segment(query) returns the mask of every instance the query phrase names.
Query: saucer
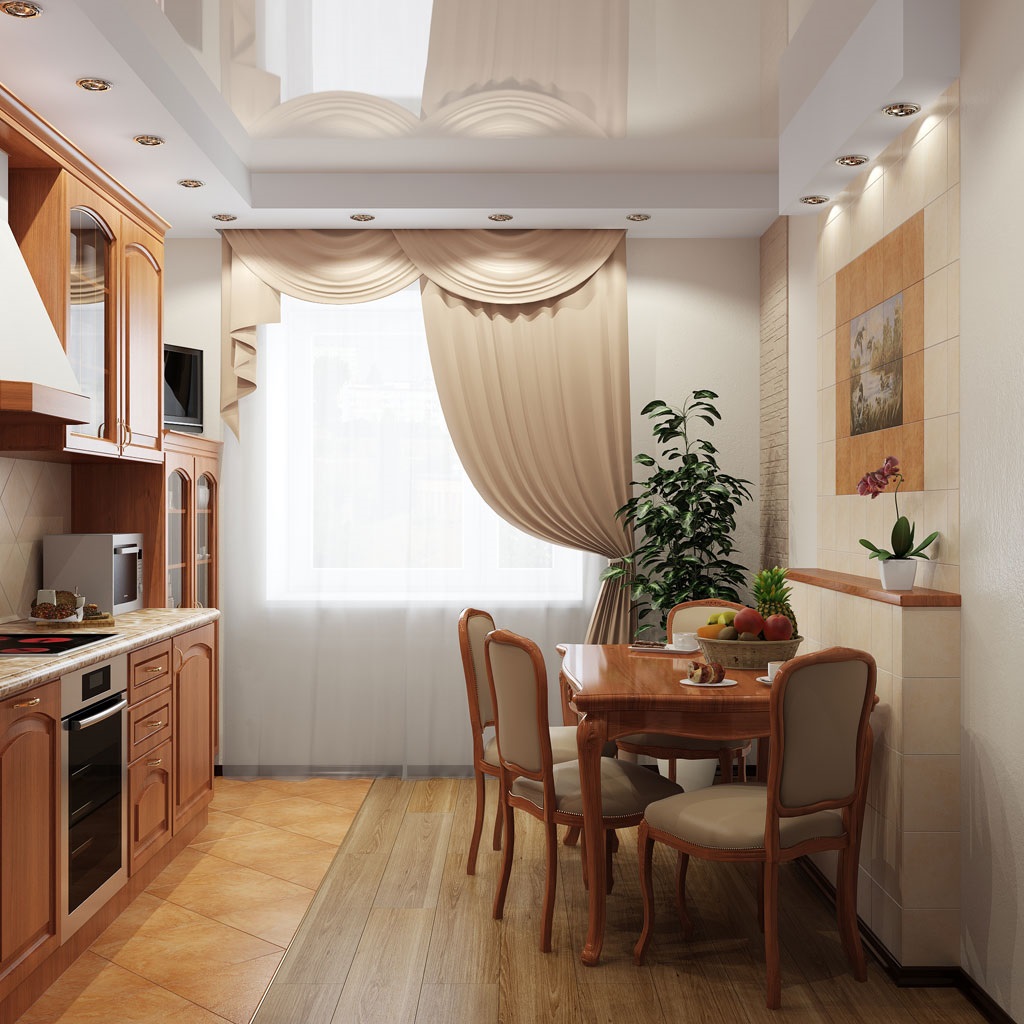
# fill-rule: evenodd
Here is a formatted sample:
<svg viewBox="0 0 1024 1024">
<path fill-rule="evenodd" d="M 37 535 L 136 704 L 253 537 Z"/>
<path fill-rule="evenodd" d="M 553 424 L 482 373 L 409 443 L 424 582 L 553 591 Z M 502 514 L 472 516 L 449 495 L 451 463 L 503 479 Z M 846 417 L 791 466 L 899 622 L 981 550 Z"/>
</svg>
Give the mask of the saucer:
<svg viewBox="0 0 1024 1024">
<path fill-rule="evenodd" d="M 689 654 L 693 654 L 698 653 L 700 649 L 699 646 L 687 647 L 681 647 L 670 644 L 665 644 L 665 650 L 670 650 L 678 653 Z"/>
<path fill-rule="evenodd" d="M 767 685 L 772 685 L 772 680 L 767 676 L 756 676 L 757 681 Z"/>
</svg>

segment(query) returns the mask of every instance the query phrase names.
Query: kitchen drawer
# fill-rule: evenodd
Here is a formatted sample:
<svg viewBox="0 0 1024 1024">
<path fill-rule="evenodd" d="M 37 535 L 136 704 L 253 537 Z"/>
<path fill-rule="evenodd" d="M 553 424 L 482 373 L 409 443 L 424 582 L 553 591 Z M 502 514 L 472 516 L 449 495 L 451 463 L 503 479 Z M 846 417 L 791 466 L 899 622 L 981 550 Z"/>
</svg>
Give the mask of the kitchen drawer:
<svg viewBox="0 0 1024 1024">
<path fill-rule="evenodd" d="M 171 738 L 173 718 L 172 711 L 172 689 L 167 689 L 130 707 L 128 713 L 128 763 L 134 762 L 136 758 Z"/>
<path fill-rule="evenodd" d="M 171 685 L 171 657 L 172 643 L 169 639 L 129 653 L 129 703 L 133 704 L 161 691 Z"/>
<path fill-rule="evenodd" d="M 132 874 L 171 840 L 173 811 L 172 770 L 173 756 L 172 741 L 168 740 L 131 764 L 128 772 L 129 804 L 129 873 Z"/>
</svg>

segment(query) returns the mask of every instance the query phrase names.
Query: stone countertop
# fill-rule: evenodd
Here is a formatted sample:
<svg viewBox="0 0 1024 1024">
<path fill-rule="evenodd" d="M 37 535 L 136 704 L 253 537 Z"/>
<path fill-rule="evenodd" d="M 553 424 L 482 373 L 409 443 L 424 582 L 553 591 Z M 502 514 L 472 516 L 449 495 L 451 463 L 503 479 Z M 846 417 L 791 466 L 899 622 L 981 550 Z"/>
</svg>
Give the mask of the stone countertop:
<svg viewBox="0 0 1024 1024">
<path fill-rule="evenodd" d="M 0 699 L 8 698 L 64 674 L 136 649 L 217 620 L 221 613 L 216 609 L 144 609 L 116 616 L 114 625 L 93 628 L 77 626 L 70 630 L 60 624 L 40 625 L 23 620 L 0 624 L 0 629 L 9 634 L 55 633 L 84 631 L 109 634 L 111 639 L 105 642 L 97 642 L 53 657 L 41 656 L 0 656 Z"/>
</svg>

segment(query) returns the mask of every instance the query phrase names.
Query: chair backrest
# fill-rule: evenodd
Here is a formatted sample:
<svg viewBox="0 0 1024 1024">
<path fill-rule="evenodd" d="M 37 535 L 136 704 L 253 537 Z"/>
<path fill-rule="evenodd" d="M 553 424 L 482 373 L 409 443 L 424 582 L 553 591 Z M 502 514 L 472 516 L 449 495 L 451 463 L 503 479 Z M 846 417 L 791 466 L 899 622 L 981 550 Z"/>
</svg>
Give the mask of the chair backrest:
<svg viewBox="0 0 1024 1024">
<path fill-rule="evenodd" d="M 493 617 L 487 612 L 468 607 L 460 615 L 458 628 L 460 648 L 466 684 L 470 715 L 475 741 L 479 738 L 486 726 L 493 724 L 494 718 L 485 662 L 484 644 L 485 636 L 495 628 Z"/>
<path fill-rule="evenodd" d="M 547 677 L 542 653 L 535 643 L 510 631 L 499 630 L 488 634 L 485 643 L 487 670 L 495 716 L 495 726 L 499 758 L 502 767 L 532 778 L 551 777 L 552 764 L 547 703 Z"/>
<path fill-rule="evenodd" d="M 707 624 L 707 620 L 712 612 L 730 609 L 739 611 L 744 606 L 738 603 L 724 600 L 712 598 L 679 603 L 669 611 L 666 626 L 667 638 L 670 643 L 673 631 L 686 632 L 696 632 L 698 627 Z"/>
<path fill-rule="evenodd" d="M 874 700 L 876 676 L 875 660 L 867 652 L 844 648 L 832 648 L 787 661 L 778 672 L 771 693 L 771 746 L 768 783 L 770 804 L 783 816 L 857 804 L 866 789 L 871 745 L 869 718 Z"/>
</svg>

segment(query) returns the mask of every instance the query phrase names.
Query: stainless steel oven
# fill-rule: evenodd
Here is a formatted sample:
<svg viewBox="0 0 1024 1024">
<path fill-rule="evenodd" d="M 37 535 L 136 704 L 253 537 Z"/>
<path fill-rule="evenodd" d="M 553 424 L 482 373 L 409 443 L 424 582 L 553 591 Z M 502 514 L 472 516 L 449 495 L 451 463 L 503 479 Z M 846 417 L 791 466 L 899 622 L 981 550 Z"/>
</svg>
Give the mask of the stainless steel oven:
<svg viewBox="0 0 1024 1024">
<path fill-rule="evenodd" d="M 62 889 L 62 940 L 66 939 L 127 882 L 127 845 L 126 826 L 127 804 L 127 656 L 122 656 L 61 676 L 62 714 L 62 782 L 61 799 L 63 884 Z"/>
</svg>

